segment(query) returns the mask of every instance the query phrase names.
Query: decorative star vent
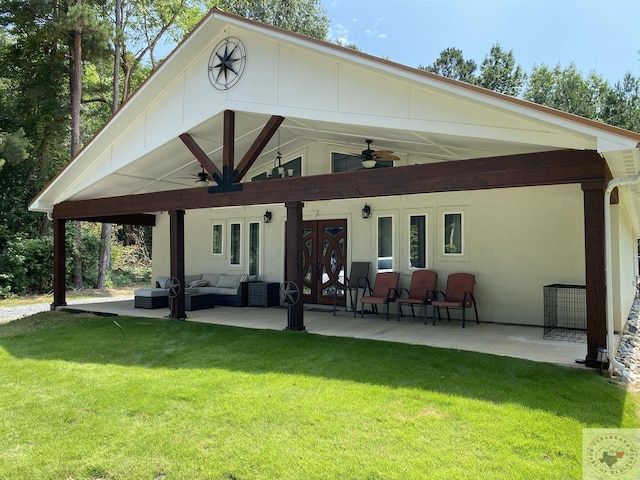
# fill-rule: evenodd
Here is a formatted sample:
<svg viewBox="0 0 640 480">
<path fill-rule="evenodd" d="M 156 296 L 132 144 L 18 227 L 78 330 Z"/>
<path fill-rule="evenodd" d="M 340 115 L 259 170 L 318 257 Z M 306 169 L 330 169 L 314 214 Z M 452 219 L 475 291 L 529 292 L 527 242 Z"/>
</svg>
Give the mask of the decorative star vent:
<svg viewBox="0 0 640 480">
<path fill-rule="evenodd" d="M 246 62 L 246 52 L 244 46 L 240 40 L 234 37 L 228 37 L 221 41 L 214 49 L 210 57 L 208 65 L 208 76 L 211 83 L 217 90 L 227 90 L 233 87 L 239 80 L 244 70 Z"/>
</svg>

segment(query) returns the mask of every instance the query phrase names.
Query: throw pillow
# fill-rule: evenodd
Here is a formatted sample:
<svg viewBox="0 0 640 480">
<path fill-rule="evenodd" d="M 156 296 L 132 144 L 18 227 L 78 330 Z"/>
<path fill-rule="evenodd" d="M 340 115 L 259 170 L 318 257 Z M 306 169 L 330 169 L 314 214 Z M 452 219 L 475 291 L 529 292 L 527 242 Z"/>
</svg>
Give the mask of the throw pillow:
<svg viewBox="0 0 640 480">
<path fill-rule="evenodd" d="M 200 287 L 204 287 L 208 285 L 209 284 L 208 280 L 193 280 L 189 285 L 189 287 L 195 288 Z"/>
</svg>

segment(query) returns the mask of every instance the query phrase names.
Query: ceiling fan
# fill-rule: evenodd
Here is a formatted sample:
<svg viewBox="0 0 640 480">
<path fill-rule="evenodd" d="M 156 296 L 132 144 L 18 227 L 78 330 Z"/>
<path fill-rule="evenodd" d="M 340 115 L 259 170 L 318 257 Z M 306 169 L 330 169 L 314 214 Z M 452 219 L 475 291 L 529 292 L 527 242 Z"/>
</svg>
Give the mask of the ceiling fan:
<svg viewBox="0 0 640 480">
<path fill-rule="evenodd" d="M 195 182 L 195 186 L 207 186 L 212 179 L 209 175 L 204 169 L 204 166 L 201 171 L 196 174 L 192 174 L 191 173 L 189 177 L 181 177 L 179 178 L 192 179 L 196 178 Z"/>
<path fill-rule="evenodd" d="M 388 150 L 372 150 L 371 147 L 372 140 L 366 138 L 367 148 L 361 152 L 362 158 L 363 156 L 362 165 L 366 168 L 374 168 L 378 160 L 383 161 L 396 161 L 401 159 L 398 156 L 393 154 L 395 152 Z"/>
</svg>

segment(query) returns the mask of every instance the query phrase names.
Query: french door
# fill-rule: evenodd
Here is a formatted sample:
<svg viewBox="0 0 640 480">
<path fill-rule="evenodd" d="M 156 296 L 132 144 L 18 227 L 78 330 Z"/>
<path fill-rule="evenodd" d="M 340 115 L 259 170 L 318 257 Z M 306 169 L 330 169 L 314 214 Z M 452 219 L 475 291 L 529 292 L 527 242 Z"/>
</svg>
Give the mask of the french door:
<svg viewBox="0 0 640 480">
<path fill-rule="evenodd" d="M 333 305 L 336 300 L 336 289 L 337 291 L 337 305 L 345 305 L 345 300 L 343 287 L 347 252 L 347 219 L 303 221 L 303 302 L 308 303 Z"/>
</svg>

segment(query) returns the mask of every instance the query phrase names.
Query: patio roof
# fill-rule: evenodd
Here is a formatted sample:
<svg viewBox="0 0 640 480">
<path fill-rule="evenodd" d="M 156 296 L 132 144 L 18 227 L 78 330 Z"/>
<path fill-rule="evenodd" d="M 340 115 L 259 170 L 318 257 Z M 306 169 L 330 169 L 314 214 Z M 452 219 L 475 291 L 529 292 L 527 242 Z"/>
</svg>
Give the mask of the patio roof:
<svg viewBox="0 0 640 480">
<path fill-rule="evenodd" d="M 193 185 L 192 177 L 201 167 L 179 136 L 187 132 L 221 170 L 222 164 L 225 110 L 236 111 L 233 144 L 240 156 L 247 150 L 273 114 L 285 117 L 277 134 L 267 144 L 252 168 L 256 172 L 272 165 L 278 150 L 286 161 L 315 146 L 342 153 L 358 153 L 365 147 L 364 139 L 374 139 L 374 148 L 392 150 L 401 158 L 397 165 L 434 163 L 570 149 L 599 151 L 605 158 L 614 177 L 627 177 L 640 170 L 640 135 L 511 97 L 266 25 L 213 9 L 79 154 L 34 199 L 29 209 L 48 213 L 60 202 L 184 189 Z M 247 64 L 243 79 L 231 90 L 216 92 L 206 80 L 205 68 L 212 48 L 227 35 L 241 36 L 248 45 Z M 326 155 L 305 155 L 304 175 L 318 171 L 317 162 L 326 162 Z M 638 213 L 640 209 L 636 186 L 621 188 Z"/>
</svg>

